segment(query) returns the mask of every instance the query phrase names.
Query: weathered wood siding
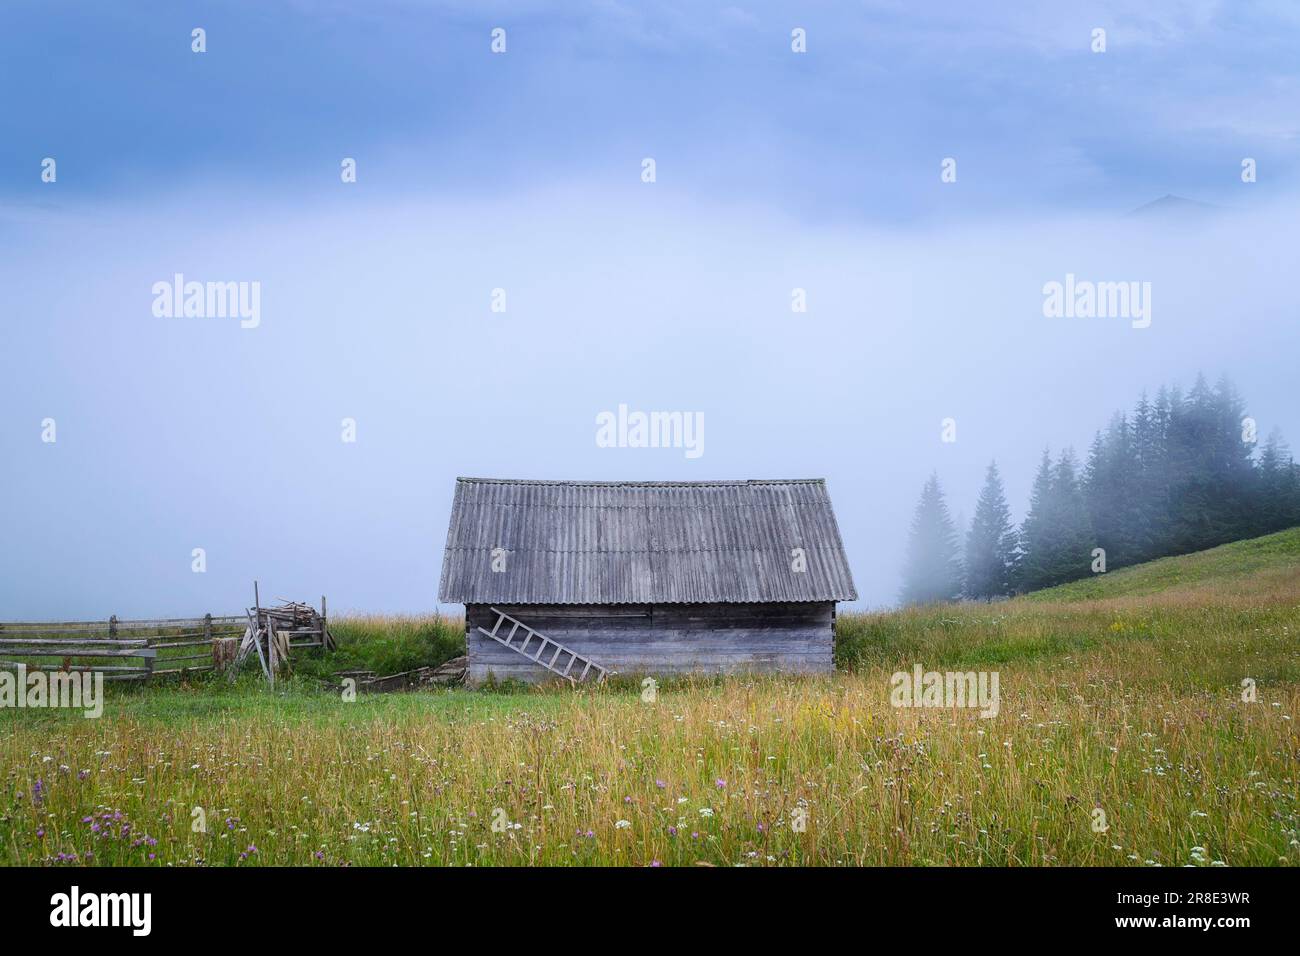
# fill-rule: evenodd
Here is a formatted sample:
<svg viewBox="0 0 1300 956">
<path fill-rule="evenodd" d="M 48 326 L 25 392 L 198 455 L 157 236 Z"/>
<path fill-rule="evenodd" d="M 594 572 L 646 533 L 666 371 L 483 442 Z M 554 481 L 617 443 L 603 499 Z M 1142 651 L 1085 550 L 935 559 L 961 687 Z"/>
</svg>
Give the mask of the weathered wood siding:
<svg viewBox="0 0 1300 956">
<path fill-rule="evenodd" d="M 796 603 L 613 605 L 496 605 L 503 611 L 541 633 L 621 674 L 661 674 L 759 672 L 829 672 L 833 670 L 833 602 Z M 467 684 L 479 686 L 491 675 L 499 682 L 511 678 L 531 682 L 554 678 L 548 671 L 477 631 L 478 626 L 490 630 L 497 617 L 486 604 L 466 605 L 468 661 Z"/>
</svg>

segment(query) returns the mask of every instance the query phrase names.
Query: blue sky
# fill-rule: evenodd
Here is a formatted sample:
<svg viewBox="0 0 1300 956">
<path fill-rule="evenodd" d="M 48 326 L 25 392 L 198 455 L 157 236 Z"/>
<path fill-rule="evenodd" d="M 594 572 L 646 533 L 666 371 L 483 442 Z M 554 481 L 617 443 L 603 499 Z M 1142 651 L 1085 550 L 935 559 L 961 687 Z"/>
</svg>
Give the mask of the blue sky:
<svg viewBox="0 0 1300 956">
<path fill-rule="evenodd" d="M 1041 447 L 1077 446 L 1144 387 L 1227 371 L 1262 422 L 1300 443 L 1295 295 L 1300 9 L 1284 3 L 823 4 L 262 3 L 9 3 L 0 37 L 0 240 L 9 309 L 0 327 L 0 453 L 7 467 L 0 507 L 0 618 L 180 614 L 241 608 L 255 576 L 273 593 L 379 612 L 433 607 L 453 476 L 669 479 L 827 476 L 865 603 L 892 602 L 907 516 L 926 474 L 937 468 L 954 510 L 969 516 L 986 461 L 998 458 L 1018 514 Z M 1068 272 L 1100 279 L 1153 282 L 1153 326 L 1044 319 L 1040 288 Z M 705 413 L 706 454 L 595 447 L 594 416 L 619 404 Z M 262 325 L 153 316 L 150 286 L 179 272 L 196 279 L 261 283 Z M 1124 213 L 1171 192 L 1217 208 L 1190 224 L 1127 218 Z M 939 419 L 957 418 L 958 442 L 939 444 Z M 791 288 L 808 289 L 809 313 L 790 313 Z M 340 183 L 341 158 L 357 159 L 358 182 Z M 939 182 L 942 158 L 957 158 L 957 183 Z M 207 549 L 208 573 L 191 573 L 191 548 Z M 357 419 L 358 442 L 339 441 L 341 418 Z M 790 52 L 792 28 L 807 30 L 807 54 Z M 190 52 L 190 30 L 207 30 L 207 53 Z M 507 53 L 490 53 L 490 31 L 507 30 Z M 496 287 L 509 292 L 506 314 L 487 308 Z M 1241 183 L 1242 158 L 1257 160 L 1258 182 Z M 41 182 L 42 158 L 57 159 L 57 182 Z M 640 181 L 642 158 L 656 159 L 657 182 Z M 58 442 L 40 441 L 44 418 L 58 421 Z M 1106 53 L 1090 52 L 1093 28 L 1107 30 Z"/>
<path fill-rule="evenodd" d="M 729 4 L 334 2 L 259 2 L 10 3 L 1 47 L 7 75 L 2 189 L 7 198 L 48 201 L 29 172 L 32 149 L 58 155 L 67 173 L 58 198 L 143 197 L 222 182 L 295 192 L 332 183 L 339 153 L 365 158 L 365 192 L 399 197 L 415 190 L 480 195 L 561 182 L 619 183 L 627 156 L 654 152 L 671 182 L 715 198 L 780 206 L 811 218 L 906 222 L 925 217 L 1053 207 L 1122 210 L 1168 192 L 1239 202 L 1229 175 L 1246 147 L 1279 183 L 1295 171 L 1299 9 L 1290 3 L 1002 3 Z M 971 186 L 942 195 L 932 188 L 935 156 L 959 156 Z M 791 55 L 789 33 L 797 25 L 808 31 L 808 54 Z M 208 30 L 208 53 L 192 54 L 188 34 L 195 25 Z M 507 29 L 508 54 L 490 56 L 489 31 Z M 1089 50 L 1094 27 L 1107 29 L 1107 52 Z"/>
</svg>

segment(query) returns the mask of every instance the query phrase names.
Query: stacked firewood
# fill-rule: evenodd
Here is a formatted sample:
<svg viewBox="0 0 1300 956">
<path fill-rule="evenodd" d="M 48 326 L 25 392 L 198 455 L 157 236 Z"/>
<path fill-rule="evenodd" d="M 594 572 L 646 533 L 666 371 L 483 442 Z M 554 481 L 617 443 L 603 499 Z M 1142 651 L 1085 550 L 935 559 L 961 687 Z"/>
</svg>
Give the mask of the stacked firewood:
<svg viewBox="0 0 1300 956">
<path fill-rule="evenodd" d="M 272 607 L 261 607 L 255 582 L 255 605 L 247 610 L 248 624 L 234 660 L 233 675 L 246 658 L 255 653 L 267 680 L 273 685 L 278 673 L 291 671 L 290 654 L 296 649 L 321 648 L 333 651 L 337 646 L 328 629 L 324 597 L 319 612 L 311 605 L 287 601 Z"/>
</svg>

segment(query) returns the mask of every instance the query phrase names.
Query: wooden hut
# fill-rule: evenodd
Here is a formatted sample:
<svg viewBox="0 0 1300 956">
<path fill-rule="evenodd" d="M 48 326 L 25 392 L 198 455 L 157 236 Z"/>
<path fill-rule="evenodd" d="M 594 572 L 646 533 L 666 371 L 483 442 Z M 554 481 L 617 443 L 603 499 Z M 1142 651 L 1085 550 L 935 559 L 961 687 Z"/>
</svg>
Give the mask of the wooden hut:
<svg viewBox="0 0 1300 956">
<path fill-rule="evenodd" d="M 821 479 L 699 482 L 612 482 L 458 479 L 456 485 L 440 584 L 440 601 L 465 604 L 469 686 L 491 679 L 536 681 L 559 676 L 575 681 L 601 679 L 608 673 L 651 675 L 753 671 L 831 672 L 835 602 L 857 598 L 825 483 Z"/>
</svg>

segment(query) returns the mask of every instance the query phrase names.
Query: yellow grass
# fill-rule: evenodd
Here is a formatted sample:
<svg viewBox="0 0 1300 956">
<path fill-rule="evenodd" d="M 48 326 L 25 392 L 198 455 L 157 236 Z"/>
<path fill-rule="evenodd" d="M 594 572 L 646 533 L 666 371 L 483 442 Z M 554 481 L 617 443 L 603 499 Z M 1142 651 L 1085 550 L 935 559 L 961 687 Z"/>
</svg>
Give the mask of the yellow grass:
<svg viewBox="0 0 1300 956">
<path fill-rule="evenodd" d="M 1021 601 L 840 617 L 841 654 L 859 669 L 825 678 L 742 678 L 665 687 L 648 703 L 637 686 L 502 693 L 440 692 L 367 697 L 351 703 L 303 684 L 271 695 L 255 683 L 137 690 L 113 695 L 100 721 L 50 711 L 0 714 L 0 838 L 7 863 L 257 864 L 938 865 L 1275 865 L 1300 861 L 1297 809 L 1300 576 L 1292 570 L 1225 585 L 1211 581 L 1183 591 L 1086 601 Z M 890 675 L 916 663 L 928 669 L 995 670 L 1000 674 L 1000 713 L 983 720 L 972 710 L 902 709 L 890 704 Z M 1241 680 L 1255 679 L 1259 699 L 1243 703 Z"/>
</svg>

